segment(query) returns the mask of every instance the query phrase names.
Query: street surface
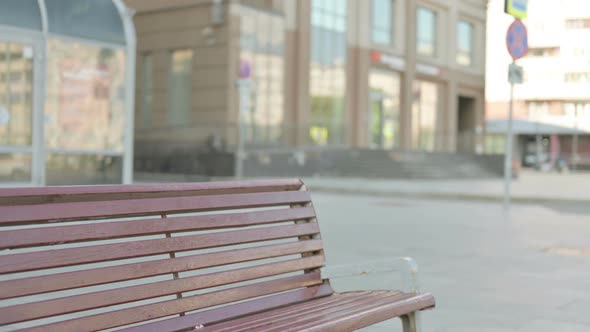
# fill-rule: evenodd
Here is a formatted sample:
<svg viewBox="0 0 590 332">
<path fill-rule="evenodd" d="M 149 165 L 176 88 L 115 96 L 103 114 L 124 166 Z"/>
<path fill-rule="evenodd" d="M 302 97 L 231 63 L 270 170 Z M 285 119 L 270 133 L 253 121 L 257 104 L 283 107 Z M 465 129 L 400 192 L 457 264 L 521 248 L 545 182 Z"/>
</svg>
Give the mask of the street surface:
<svg viewBox="0 0 590 332">
<path fill-rule="evenodd" d="M 342 192 L 363 194 L 421 198 L 426 199 L 439 198 L 476 200 L 485 201 L 495 200 L 502 201 L 504 183 L 502 178 L 482 179 L 439 179 L 435 180 L 421 179 L 379 179 L 349 178 L 309 177 L 303 179 L 312 191 Z M 590 203 L 590 172 L 581 172 L 565 174 L 553 173 L 542 173 L 525 169 L 518 178 L 512 182 L 511 188 L 513 201 L 528 203 L 544 203 L 552 201 L 567 202 Z"/>
<path fill-rule="evenodd" d="M 421 313 L 423 332 L 557 332 L 575 332 L 590 331 L 590 211 L 588 207 L 565 206 L 514 205 L 509 219 L 504 216 L 500 203 L 488 202 L 403 199 L 399 198 L 315 193 L 313 197 L 326 247 L 327 265 L 355 263 L 400 256 L 410 256 L 416 259 L 420 268 L 421 289 L 434 293 L 437 300 L 437 309 Z M 377 274 L 369 277 L 362 276 L 332 283 L 336 289 L 400 287 L 401 281 L 397 274 Z M 401 331 L 399 320 L 393 320 L 365 330 L 370 331 Z"/>
</svg>

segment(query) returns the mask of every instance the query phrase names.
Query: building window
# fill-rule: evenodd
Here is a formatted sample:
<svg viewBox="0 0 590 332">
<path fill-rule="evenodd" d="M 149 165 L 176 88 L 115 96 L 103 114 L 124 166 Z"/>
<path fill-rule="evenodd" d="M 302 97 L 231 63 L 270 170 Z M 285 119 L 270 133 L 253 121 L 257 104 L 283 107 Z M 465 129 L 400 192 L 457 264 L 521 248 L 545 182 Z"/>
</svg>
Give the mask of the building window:
<svg viewBox="0 0 590 332">
<path fill-rule="evenodd" d="M 590 60 L 590 47 L 580 46 L 574 46 L 567 51 L 569 52 L 563 52 L 566 53 L 570 56 L 585 59 Z"/>
<path fill-rule="evenodd" d="M 590 83 L 590 72 L 566 72 L 564 76 L 564 81 L 567 83 Z"/>
<path fill-rule="evenodd" d="M 369 136 L 369 146 L 372 148 L 390 149 L 399 145 L 399 125 L 400 103 L 400 75 L 396 72 L 373 69 L 369 75 L 370 97 L 370 106 L 368 114 Z"/>
<path fill-rule="evenodd" d="M 309 133 L 313 142 L 320 145 L 329 144 L 344 144 L 344 131 L 345 107 L 344 103 L 346 78 L 346 56 L 347 46 L 346 42 L 347 0 L 312 0 L 311 54 L 310 75 L 311 117 Z"/>
<path fill-rule="evenodd" d="M 173 50 L 170 54 L 169 73 L 168 96 L 168 120 L 170 125 L 189 125 L 192 106 L 192 69 L 193 51 L 188 49 Z"/>
<path fill-rule="evenodd" d="M 565 25 L 567 29 L 589 29 L 590 27 L 590 19 L 586 18 L 581 18 L 579 19 L 569 19 L 565 21 Z"/>
<path fill-rule="evenodd" d="M 246 136 L 248 142 L 278 143 L 283 136 L 284 114 L 284 70 L 285 26 L 284 17 L 267 11 L 258 10 L 247 8 L 242 8 L 241 16 L 240 55 L 240 65 L 242 69 L 249 70 L 253 86 L 251 94 L 252 108 L 244 120 L 248 125 L 248 129 Z"/>
<path fill-rule="evenodd" d="M 437 18 L 436 14 L 434 10 L 422 7 L 418 7 L 417 12 L 417 53 L 420 55 L 428 56 L 432 57 L 436 55 L 436 42 L 437 36 L 436 34 Z"/>
<path fill-rule="evenodd" d="M 488 135 L 485 137 L 484 148 L 484 154 L 503 154 L 505 151 L 505 144 L 506 146 L 505 139 L 506 139 L 505 135 L 491 134 L 492 135 Z"/>
<path fill-rule="evenodd" d="M 546 116 L 549 114 L 549 103 L 547 102 L 529 102 L 528 105 L 529 119 L 533 120 L 537 120 Z"/>
<path fill-rule="evenodd" d="M 411 121 L 412 133 L 412 146 L 414 150 L 434 151 L 435 147 L 435 142 L 437 138 L 436 126 L 439 101 L 439 97 L 438 84 L 425 81 L 414 81 L 413 94 L 414 98 L 412 106 L 412 117 Z"/>
<path fill-rule="evenodd" d="M 474 27 L 471 23 L 464 21 L 459 21 L 457 24 L 457 47 L 456 62 L 461 65 L 466 66 L 471 66 L 473 63 L 473 53 L 474 31 Z"/>
<path fill-rule="evenodd" d="M 393 45 L 393 0 L 372 0 L 372 39 L 374 43 L 385 45 Z"/>
<path fill-rule="evenodd" d="M 581 123 L 585 122 L 590 121 L 590 103 L 564 103 L 564 112 L 566 117 L 573 120 L 571 122 Z"/>
<path fill-rule="evenodd" d="M 560 47 L 536 47 L 534 48 L 529 48 L 529 53 L 528 51 L 527 56 L 532 57 L 544 57 L 555 56 L 559 56 L 560 52 Z"/>
<path fill-rule="evenodd" d="M 141 128 L 152 128 L 153 96 L 153 55 L 149 53 L 142 55 L 141 72 L 141 104 L 140 108 L 141 124 Z"/>
</svg>

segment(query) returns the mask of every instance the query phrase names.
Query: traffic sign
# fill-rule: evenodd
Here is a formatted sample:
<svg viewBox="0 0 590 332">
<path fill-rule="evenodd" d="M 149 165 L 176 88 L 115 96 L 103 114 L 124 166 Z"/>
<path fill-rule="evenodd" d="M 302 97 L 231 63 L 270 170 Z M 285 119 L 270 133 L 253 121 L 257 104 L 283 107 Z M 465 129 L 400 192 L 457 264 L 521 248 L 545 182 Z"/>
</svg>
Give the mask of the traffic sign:
<svg viewBox="0 0 590 332">
<path fill-rule="evenodd" d="M 239 78 L 242 79 L 250 79 L 252 74 L 252 69 L 249 61 L 247 60 L 240 60 L 239 73 Z"/>
<path fill-rule="evenodd" d="M 528 43 L 527 30 L 525 26 L 520 19 L 516 19 L 509 27 L 507 33 L 506 39 L 507 47 L 509 53 L 514 60 L 524 57 L 528 51 Z"/>
<path fill-rule="evenodd" d="M 522 84 L 523 82 L 523 67 L 519 66 L 512 62 L 509 66 L 509 72 L 508 79 L 509 83 L 514 84 Z"/>
<path fill-rule="evenodd" d="M 527 18 L 528 1 L 529 0 L 505 0 L 505 13 L 509 14 L 516 18 L 520 19 Z"/>
</svg>

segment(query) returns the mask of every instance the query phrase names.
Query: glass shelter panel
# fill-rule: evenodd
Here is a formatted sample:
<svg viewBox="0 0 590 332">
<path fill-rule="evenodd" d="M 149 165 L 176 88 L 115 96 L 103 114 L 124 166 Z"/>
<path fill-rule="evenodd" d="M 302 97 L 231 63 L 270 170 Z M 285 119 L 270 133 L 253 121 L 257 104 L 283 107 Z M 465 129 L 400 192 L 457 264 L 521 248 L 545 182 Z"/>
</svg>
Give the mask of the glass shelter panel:
<svg viewBox="0 0 590 332">
<path fill-rule="evenodd" d="M 42 30 L 42 24 L 38 1 L 36 0 L 0 0 L 0 25 L 31 29 L 39 31 Z"/>
<path fill-rule="evenodd" d="M 4 145 L 13 146 L 30 146 L 32 142 L 33 87 L 33 48 L 27 45 L 16 43 L 4 42 L 0 42 L 0 146 Z"/>
<path fill-rule="evenodd" d="M 75 37 L 117 44 L 121 45 L 125 45 L 125 37 L 123 25 L 120 15 L 112 0 L 45 0 L 47 12 L 49 32 L 53 34 Z"/>
<path fill-rule="evenodd" d="M 0 183 L 27 183 L 31 181 L 31 177 L 32 171 L 31 167 L 32 163 L 32 157 L 31 153 L 8 153 L 0 152 Z"/>
<path fill-rule="evenodd" d="M 124 76 L 125 54 L 123 50 L 111 49 L 88 44 L 51 39 L 48 46 L 49 52 L 47 71 L 46 122 L 45 131 L 46 144 L 49 149 L 80 150 L 104 150 L 122 152 L 125 123 L 125 97 Z"/>
</svg>

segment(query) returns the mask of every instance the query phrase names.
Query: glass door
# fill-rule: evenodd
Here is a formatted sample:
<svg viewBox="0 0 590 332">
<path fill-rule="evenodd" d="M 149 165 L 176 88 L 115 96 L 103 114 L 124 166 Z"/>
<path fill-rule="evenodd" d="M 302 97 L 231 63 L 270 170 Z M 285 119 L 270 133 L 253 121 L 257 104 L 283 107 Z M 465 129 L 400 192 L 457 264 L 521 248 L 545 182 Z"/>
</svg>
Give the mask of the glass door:
<svg viewBox="0 0 590 332">
<path fill-rule="evenodd" d="M 375 148 L 382 149 L 384 144 L 384 98 L 383 92 L 373 90 L 370 94 L 370 105 L 369 122 L 370 144 L 370 148 Z"/>
<path fill-rule="evenodd" d="M 37 84 L 39 69 L 35 59 L 36 52 L 40 50 L 39 43 L 24 41 L 11 34 L 11 39 L 5 39 L 2 33 L 0 33 L 0 186 L 7 185 L 42 185 L 43 164 L 41 154 L 42 149 L 41 145 L 38 121 L 39 115 L 39 102 Z"/>
</svg>

